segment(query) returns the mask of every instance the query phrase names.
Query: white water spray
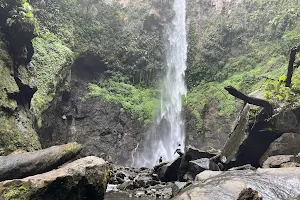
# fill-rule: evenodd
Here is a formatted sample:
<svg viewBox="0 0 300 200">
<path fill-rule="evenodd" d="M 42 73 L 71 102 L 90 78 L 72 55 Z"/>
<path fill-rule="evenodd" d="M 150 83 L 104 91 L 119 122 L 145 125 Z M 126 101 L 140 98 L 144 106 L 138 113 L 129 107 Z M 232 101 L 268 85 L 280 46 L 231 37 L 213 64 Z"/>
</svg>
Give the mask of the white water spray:
<svg viewBox="0 0 300 200">
<path fill-rule="evenodd" d="M 170 24 L 166 29 L 166 37 L 167 39 L 165 43 L 166 52 L 167 70 L 163 83 L 161 94 L 161 113 L 152 127 L 144 142 L 144 149 L 136 154 L 136 158 L 133 165 L 137 167 L 153 167 L 158 161 L 161 156 L 164 161 L 169 161 L 174 159 L 179 156 L 174 153 L 180 143 L 183 152 L 185 139 L 184 126 L 184 122 L 181 115 L 182 105 L 182 97 L 187 92 L 184 79 L 186 67 L 187 52 L 186 29 L 185 19 L 186 17 L 186 4 L 185 0 L 174 0 L 173 9 L 176 15 Z"/>
</svg>

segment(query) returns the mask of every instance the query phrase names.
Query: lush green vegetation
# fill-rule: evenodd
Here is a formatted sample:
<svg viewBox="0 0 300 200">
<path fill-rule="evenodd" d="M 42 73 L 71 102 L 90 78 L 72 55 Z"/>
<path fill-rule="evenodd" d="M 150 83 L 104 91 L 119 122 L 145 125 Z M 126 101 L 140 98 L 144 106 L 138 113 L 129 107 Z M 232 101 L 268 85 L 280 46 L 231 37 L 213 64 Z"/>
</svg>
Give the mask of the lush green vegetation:
<svg viewBox="0 0 300 200">
<path fill-rule="evenodd" d="M 54 34 L 78 55 L 87 51 L 91 51 L 103 58 L 108 68 L 105 76 L 111 77 L 117 74 L 121 74 L 129 82 L 133 84 L 141 84 L 147 86 L 154 84 L 153 79 L 157 78 L 159 72 L 163 69 L 162 46 L 161 40 L 162 34 L 158 24 L 145 28 L 144 22 L 148 15 L 150 3 L 142 1 L 136 1 L 134 7 L 130 6 L 126 7 L 115 2 L 111 4 L 103 1 L 98 1 L 54 0 L 39 11 L 38 18 L 41 22 L 41 26 L 45 27 Z"/>
<path fill-rule="evenodd" d="M 70 70 L 73 60 L 73 52 L 60 41 L 55 35 L 45 30 L 42 31 L 41 30 L 39 36 L 33 40 L 33 44 L 35 49 L 35 53 L 32 62 L 35 67 L 33 72 L 35 77 L 35 83 L 38 89 L 34 95 L 31 102 L 32 109 L 35 114 L 39 119 L 41 114 L 49 105 L 57 91 L 58 87 L 61 87 L 60 83 L 63 82 Z"/>
<path fill-rule="evenodd" d="M 222 13 L 211 12 L 207 22 L 202 25 L 202 32 L 198 32 L 195 18 L 190 22 L 187 79 L 189 89 L 188 102 L 187 106 L 194 112 L 195 116 L 198 120 L 197 130 L 201 133 L 202 123 L 201 119 L 205 114 L 203 110 L 205 104 L 209 104 L 211 97 L 220 102 L 219 108 L 219 115 L 226 113 L 224 116 L 229 120 L 235 110 L 234 101 L 223 88 L 226 85 L 231 85 L 245 93 L 249 93 L 257 89 L 264 89 L 267 98 L 289 99 L 293 93 L 298 92 L 298 75 L 296 74 L 293 79 L 294 86 L 291 91 L 285 88 L 279 79 L 282 75 L 286 74 L 290 48 L 300 44 L 300 15 L 299 2 L 295 0 L 287 1 L 274 0 L 270 1 L 264 0 L 246 0 L 241 4 L 231 10 L 230 15 L 225 11 Z M 203 1 L 201 3 L 204 9 L 210 9 L 211 5 L 207 4 Z M 275 79 L 279 83 L 275 83 L 269 79 Z"/>
<path fill-rule="evenodd" d="M 151 89 L 146 89 L 121 82 L 108 81 L 98 84 L 100 85 L 93 84 L 89 84 L 89 92 L 87 97 L 97 97 L 101 96 L 105 101 L 116 104 L 122 104 L 121 112 L 128 111 L 132 114 L 133 119 L 138 119 L 136 120 L 142 121 L 147 124 L 150 124 L 156 116 L 158 112 L 159 105 L 159 91 Z"/>
</svg>

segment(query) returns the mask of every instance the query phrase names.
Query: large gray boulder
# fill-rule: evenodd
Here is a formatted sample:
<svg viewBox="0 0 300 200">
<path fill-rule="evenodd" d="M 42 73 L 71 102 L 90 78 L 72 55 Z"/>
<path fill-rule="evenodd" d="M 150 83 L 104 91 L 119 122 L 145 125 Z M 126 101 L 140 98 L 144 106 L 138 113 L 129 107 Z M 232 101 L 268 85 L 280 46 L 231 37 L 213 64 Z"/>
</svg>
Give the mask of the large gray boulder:
<svg viewBox="0 0 300 200">
<path fill-rule="evenodd" d="M 188 146 L 187 149 L 187 150 L 182 157 L 180 165 L 178 169 L 177 176 L 177 180 L 182 181 L 186 180 L 185 175 L 189 170 L 190 166 L 190 161 L 191 161 L 204 158 L 211 159 L 216 158 L 220 153 L 219 151 L 214 149 L 215 148 L 207 147 L 201 150 L 196 148 L 192 146 Z M 194 175 L 197 175 L 195 174 L 191 176 L 193 180 Z M 200 172 L 201 171 L 197 172 L 200 173 Z"/>
<path fill-rule="evenodd" d="M 220 170 L 217 164 L 215 163 L 211 160 L 207 158 L 201 158 L 203 159 L 199 159 L 191 161 L 189 163 L 188 172 L 187 170 L 186 176 L 188 180 L 194 180 L 197 174 L 198 174 L 206 170 L 217 171 L 219 171 Z"/>
<path fill-rule="evenodd" d="M 259 167 L 260 165 L 259 160 L 266 151 L 271 143 L 282 135 L 273 128 L 273 122 L 269 118 L 268 114 L 263 111 L 263 109 L 247 104 L 243 109 L 239 117 L 239 119 L 234 129 L 228 139 L 222 151 L 221 156 L 226 157 L 227 168 L 248 164 L 250 164 L 255 167 Z"/>
<path fill-rule="evenodd" d="M 167 164 L 163 164 L 159 165 L 159 167 L 156 166 L 155 168 L 155 172 L 156 172 L 160 180 L 164 182 L 177 181 L 178 177 L 177 176 L 178 170 L 181 163 L 182 158 L 180 157 L 178 158 L 172 162 Z"/>
<path fill-rule="evenodd" d="M 300 131 L 299 129 L 299 133 L 284 133 L 278 138 L 270 144 L 270 145 L 266 151 L 260 159 L 260 164 L 262 167 L 262 165 L 268 158 L 269 157 L 279 155 L 297 155 L 300 151 Z"/>
<path fill-rule="evenodd" d="M 0 181 L 11 179 L 22 178 L 33 175 L 49 171 L 55 168 L 69 160 L 75 157 L 79 153 L 81 149 L 81 145 L 77 143 L 71 143 L 62 145 L 58 146 L 55 146 L 45 149 L 32 152 L 28 152 L 15 155 L 4 156 L 0 156 Z"/>
<path fill-rule="evenodd" d="M 300 159 L 298 155 L 297 156 L 291 155 L 279 155 L 275 156 L 272 156 L 267 159 L 263 164 L 263 168 L 272 168 L 289 167 L 300 167 Z"/>
<path fill-rule="evenodd" d="M 251 188 L 257 191 L 259 195 L 263 197 L 263 200 L 271 200 L 278 199 L 283 200 L 297 197 L 300 193 L 300 168 L 279 168 L 259 169 L 255 171 L 251 170 L 244 170 L 220 172 L 212 172 L 208 175 L 200 176 L 202 174 L 197 175 L 199 182 L 186 188 L 175 197 L 174 200 L 208 200 L 212 199 L 221 200 L 233 200 L 237 199 L 241 191 L 246 188 Z M 206 171 L 201 173 L 207 173 Z"/>
<path fill-rule="evenodd" d="M 55 200 L 71 200 L 69 199 L 79 200 L 83 199 L 87 200 L 104 199 L 104 194 L 106 190 L 109 172 L 109 170 L 106 162 L 101 158 L 90 156 L 75 161 L 65 165 L 58 169 L 22 179 L 8 180 L 0 183 L 0 199 L 10 200 L 19 199 L 29 200 L 30 199 Z"/>
</svg>

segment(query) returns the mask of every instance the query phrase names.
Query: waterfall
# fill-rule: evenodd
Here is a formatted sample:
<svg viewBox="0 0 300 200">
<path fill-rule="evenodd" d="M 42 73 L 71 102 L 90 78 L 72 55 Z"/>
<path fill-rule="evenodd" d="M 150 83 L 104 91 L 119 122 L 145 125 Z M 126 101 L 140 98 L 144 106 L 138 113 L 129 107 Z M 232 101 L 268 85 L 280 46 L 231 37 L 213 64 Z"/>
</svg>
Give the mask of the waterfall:
<svg viewBox="0 0 300 200">
<path fill-rule="evenodd" d="M 152 167 L 157 163 L 159 158 L 162 156 L 163 161 L 170 161 L 179 156 L 174 153 L 180 143 L 182 151 L 184 150 L 185 135 L 184 130 L 184 121 L 181 116 L 182 106 L 182 97 L 187 92 L 184 79 L 186 67 L 187 52 L 186 29 L 185 19 L 186 17 L 186 4 L 185 0 L 174 0 L 173 8 L 175 15 L 171 23 L 167 25 L 165 33 L 166 37 L 165 45 L 166 51 L 167 70 L 164 78 L 162 82 L 161 95 L 161 111 L 144 141 L 144 150 L 136 152 L 136 159 L 132 165 L 138 167 Z"/>
</svg>

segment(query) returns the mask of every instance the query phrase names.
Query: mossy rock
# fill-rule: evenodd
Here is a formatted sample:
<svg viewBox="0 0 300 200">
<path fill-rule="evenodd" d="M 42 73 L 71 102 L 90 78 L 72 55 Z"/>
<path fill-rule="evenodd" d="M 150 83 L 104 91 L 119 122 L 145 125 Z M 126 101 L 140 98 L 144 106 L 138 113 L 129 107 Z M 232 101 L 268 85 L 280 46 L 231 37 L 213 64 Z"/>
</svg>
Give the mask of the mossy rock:
<svg viewBox="0 0 300 200">
<path fill-rule="evenodd" d="M 20 92 L 18 86 L 15 81 L 13 76 L 12 65 L 12 60 L 8 53 L 6 45 L 2 40 L 1 42 L 2 38 L 0 34 L 0 107 L 2 107 L 7 108 L 11 110 L 15 110 L 17 106 L 17 104 L 15 100 L 9 98 L 9 94 L 10 95 Z"/>
<path fill-rule="evenodd" d="M 56 36 L 51 33 L 46 31 L 38 37 L 33 40 L 33 44 L 35 51 L 32 62 L 34 66 L 34 70 L 36 75 L 35 83 L 37 86 L 37 91 L 34 95 L 31 102 L 31 108 L 37 117 L 39 118 L 41 113 L 48 107 L 54 96 L 58 88 L 68 75 L 73 62 L 73 53 L 68 47 L 64 46 L 60 40 Z"/>
<path fill-rule="evenodd" d="M 9 115 L 1 111 L 0 112 L 0 147 L 1 145 L 0 151 L 0 155 L 6 155 L 18 149 L 22 149 L 27 151 L 31 151 L 41 149 L 41 146 L 36 132 L 33 128 L 32 122 L 24 111 L 20 111 L 13 115 Z"/>
</svg>

